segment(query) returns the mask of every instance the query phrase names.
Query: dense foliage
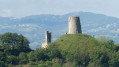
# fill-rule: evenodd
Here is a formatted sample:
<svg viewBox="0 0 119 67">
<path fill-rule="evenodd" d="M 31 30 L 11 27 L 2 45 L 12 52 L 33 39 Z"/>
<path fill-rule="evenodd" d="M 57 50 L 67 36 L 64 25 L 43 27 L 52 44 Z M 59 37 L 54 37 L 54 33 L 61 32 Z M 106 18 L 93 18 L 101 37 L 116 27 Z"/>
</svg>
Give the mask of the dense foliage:
<svg viewBox="0 0 119 67">
<path fill-rule="evenodd" d="M 10 64 L 16 65 L 20 63 L 24 63 L 22 61 L 23 61 L 27 58 L 23 58 L 26 56 L 23 54 L 22 53 L 22 52 L 27 53 L 31 51 L 30 47 L 29 46 L 29 42 L 26 37 L 22 36 L 24 35 L 19 35 L 16 33 L 12 33 L 8 32 L 4 34 L 1 34 L 0 37 L 0 67 L 4 67 Z M 23 57 L 21 58 L 21 54 Z M 21 61 L 18 60 L 22 60 L 21 59 L 24 59 Z"/>
<path fill-rule="evenodd" d="M 119 48 L 118 44 L 114 44 L 114 41 L 112 40 L 108 40 L 106 39 L 101 41 L 101 37 L 100 39 L 96 39 L 88 35 L 84 34 L 68 34 L 64 35 L 52 43 L 46 48 L 40 48 L 33 51 L 34 50 L 30 50 L 29 46 L 29 42 L 28 41 L 24 36 L 16 34 L 17 33 L 6 33 L 2 35 L 1 34 L 0 41 L 1 45 L 0 46 L 0 67 L 6 67 L 4 66 L 13 67 L 13 65 L 16 65 L 18 67 L 118 67 L 119 65 Z"/>
</svg>

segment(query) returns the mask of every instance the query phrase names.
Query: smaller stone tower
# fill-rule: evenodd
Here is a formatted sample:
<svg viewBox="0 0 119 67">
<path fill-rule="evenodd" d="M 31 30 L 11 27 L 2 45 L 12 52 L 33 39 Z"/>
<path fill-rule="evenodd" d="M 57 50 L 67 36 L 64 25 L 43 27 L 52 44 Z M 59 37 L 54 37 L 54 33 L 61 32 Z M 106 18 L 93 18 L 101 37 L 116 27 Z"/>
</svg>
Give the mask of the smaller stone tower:
<svg viewBox="0 0 119 67">
<path fill-rule="evenodd" d="M 82 33 L 80 21 L 80 18 L 77 16 L 70 16 L 69 19 L 69 34 L 75 34 Z"/>
<path fill-rule="evenodd" d="M 45 36 L 45 41 L 42 45 L 42 48 L 46 48 L 48 45 L 49 44 L 51 43 L 51 32 L 50 31 L 46 31 Z"/>
</svg>

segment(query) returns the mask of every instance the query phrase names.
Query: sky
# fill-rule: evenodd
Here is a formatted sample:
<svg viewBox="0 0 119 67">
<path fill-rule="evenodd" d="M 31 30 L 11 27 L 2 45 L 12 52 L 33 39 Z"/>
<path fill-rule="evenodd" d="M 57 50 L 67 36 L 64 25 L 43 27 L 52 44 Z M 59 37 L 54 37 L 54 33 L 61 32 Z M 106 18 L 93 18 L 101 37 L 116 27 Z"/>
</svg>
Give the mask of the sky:
<svg viewBox="0 0 119 67">
<path fill-rule="evenodd" d="M 17 18 L 33 15 L 48 14 L 61 15 L 66 14 L 72 12 L 91 12 L 100 14 L 104 14 L 106 15 L 115 17 L 119 18 L 119 0 L 0 0 L 0 16 L 5 17 L 17 17 Z"/>
</svg>

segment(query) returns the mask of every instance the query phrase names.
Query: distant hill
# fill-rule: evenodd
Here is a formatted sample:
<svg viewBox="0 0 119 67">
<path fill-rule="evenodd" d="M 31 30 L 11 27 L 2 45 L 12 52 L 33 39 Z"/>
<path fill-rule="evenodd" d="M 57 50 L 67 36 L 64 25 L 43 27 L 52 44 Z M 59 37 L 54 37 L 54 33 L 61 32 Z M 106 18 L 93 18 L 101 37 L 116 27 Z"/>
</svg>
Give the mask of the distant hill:
<svg viewBox="0 0 119 67">
<path fill-rule="evenodd" d="M 45 14 L 39 15 L 34 15 L 21 18 L 5 17 L 0 17 L 0 33 L 2 34 L 6 32 L 15 32 L 21 34 L 22 34 L 27 37 L 30 41 L 31 43 L 30 45 L 33 49 L 40 46 L 37 45 L 42 45 L 40 44 L 44 41 L 45 35 L 45 31 L 48 30 L 52 31 L 53 41 L 55 40 L 65 33 L 68 32 L 68 17 L 71 16 L 80 16 L 82 28 L 83 33 L 88 34 L 93 36 L 94 34 L 96 38 L 99 35 L 105 35 L 109 37 L 111 38 L 109 39 L 113 39 L 116 43 L 118 43 L 119 35 L 119 18 L 111 17 L 112 16 L 107 16 L 102 14 L 98 14 L 87 12 L 73 12 L 75 13 L 70 13 L 63 15 L 51 15 L 47 14 L 43 15 Z"/>
</svg>

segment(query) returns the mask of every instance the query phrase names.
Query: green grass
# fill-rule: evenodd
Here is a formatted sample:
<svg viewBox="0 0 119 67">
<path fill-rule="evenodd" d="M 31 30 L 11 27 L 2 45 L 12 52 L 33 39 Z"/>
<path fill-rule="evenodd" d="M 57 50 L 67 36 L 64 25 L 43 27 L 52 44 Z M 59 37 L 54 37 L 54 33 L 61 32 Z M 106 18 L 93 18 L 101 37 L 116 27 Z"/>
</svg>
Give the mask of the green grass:
<svg viewBox="0 0 119 67">
<path fill-rule="evenodd" d="M 85 34 L 66 34 L 62 36 L 52 43 L 51 43 L 49 47 L 52 45 L 56 47 L 54 48 L 57 48 L 61 50 L 70 52 L 74 52 L 82 50 L 85 51 L 91 49 L 95 49 L 98 45 L 98 43 L 96 39 L 89 35 Z"/>
</svg>

